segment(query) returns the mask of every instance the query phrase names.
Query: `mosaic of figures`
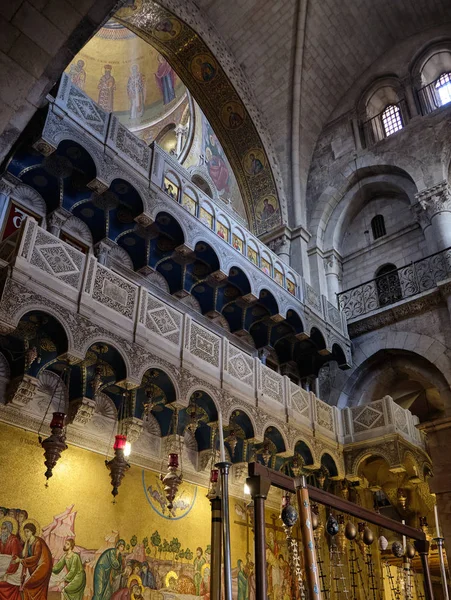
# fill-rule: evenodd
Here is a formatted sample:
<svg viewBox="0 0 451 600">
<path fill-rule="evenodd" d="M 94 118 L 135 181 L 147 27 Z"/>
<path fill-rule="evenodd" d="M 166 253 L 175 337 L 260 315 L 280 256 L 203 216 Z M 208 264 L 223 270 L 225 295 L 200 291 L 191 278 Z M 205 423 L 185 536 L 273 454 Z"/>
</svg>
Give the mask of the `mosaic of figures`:
<svg viewBox="0 0 451 600">
<path fill-rule="evenodd" d="M 279 195 L 266 152 L 261 141 L 259 133 L 245 107 L 222 68 L 207 46 L 193 29 L 157 4 L 153 4 L 151 13 L 148 4 L 143 8 L 136 2 L 134 7 L 125 9 L 116 15 L 117 20 L 157 48 L 184 80 L 204 113 L 211 124 L 231 162 L 245 204 L 250 226 L 255 233 L 261 234 L 272 229 L 281 224 L 282 216 Z M 221 185 L 226 186 L 227 175 L 214 151 L 210 146 L 212 164 L 210 167 Z M 146 19 L 141 18 L 141 13 L 146 10 Z"/>
<path fill-rule="evenodd" d="M 4 600 L 54 600 L 61 598 L 65 600 L 163 600 L 170 598 L 189 600 L 199 598 L 210 600 L 210 580 L 211 546 L 184 547 L 177 537 L 170 537 L 170 524 L 165 531 L 154 529 L 141 539 L 135 534 L 128 538 L 121 537 L 120 532 L 112 531 L 105 536 L 103 546 L 97 549 L 87 548 L 77 543 L 77 528 L 78 512 L 72 504 L 47 525 L 42 525 L 24 509 L 0 507 L 0 597 Z M 268 563 L 268 596 L 270 600 L 292 600 L 290 593 L 292 572 L 289 567 L 286 540 L 282 530 L 273 518 L 267 536 L 266 556 Z M 244 559 L 238 559 L 232 571 L 233 598 L 237 600 L 255 600 L 255 576 L 252 555 L 248 550 Z M 246 526 L 249 535 L 250 524 L 243 521 L 242 514 L 237 508 L 238 519 L 233 525 L 241 530 Z"/>
</svg>

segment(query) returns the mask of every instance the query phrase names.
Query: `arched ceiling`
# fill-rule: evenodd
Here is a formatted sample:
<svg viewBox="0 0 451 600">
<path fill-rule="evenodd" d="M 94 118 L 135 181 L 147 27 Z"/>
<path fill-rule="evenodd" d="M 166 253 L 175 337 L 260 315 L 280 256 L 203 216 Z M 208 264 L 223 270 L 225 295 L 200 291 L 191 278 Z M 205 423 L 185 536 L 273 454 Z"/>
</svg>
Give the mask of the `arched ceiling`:
<svg viewBox="0 0 451 600">
<path fill-rule="evenodd" d="M 298 48 L 303 51 L 300 101 L 296 109 L 300 111 L 300 170 L 301 186 L 305 187 L 312 155 L 318 136 L 340 99 L 371 65 L 401 42 L 431 28 L 451 22 L 451 4 L 445 0 L 397 0 L 325 0 L 321 2 L 285 0 L 231 0 L 224 2 L 209 0 L 196 0 L 195 4 L 189 0 L 159 0 L 177 14 L 192 14 L 200 21 L 197 6 L 202 18 L 213 26 L 203 39 L 212 46 L 214 38 L 219 36 L 235 60 L 235 65 L 243 71 L 252 93 L 253 100 L 263 117 L 276 151 L 286 190 L 290 189 L 292 148 L 291 143 L 294 60 L 296 55 L 296 38 L 299 37 Z M 305 36 L 297 32 L 298 11 L 306 4 Z M 233 76 L 233 67 L 227 73 Z"/>
<path fill-rule="evenodd" d="M 277 187 L 265 147 L 241 97 L 226 74 L 220 61 L 215 57 L 206 43 L 189 25 L 151 0 L 135 1 L 132 6 L 122 9 L 116 16 L 116 20 L 150 43 L 165 57 L 192 93 L 212 126 L 233 168 L 245 205 L 250 227 L 257 235 L 262 235 L 278 227 L 282 221 L 282 211 Z M 270 215 L 265 208 L 267 204 L 271 207 Z M 258 163 L 258 169 L 254 166 Z"/>
</svg>

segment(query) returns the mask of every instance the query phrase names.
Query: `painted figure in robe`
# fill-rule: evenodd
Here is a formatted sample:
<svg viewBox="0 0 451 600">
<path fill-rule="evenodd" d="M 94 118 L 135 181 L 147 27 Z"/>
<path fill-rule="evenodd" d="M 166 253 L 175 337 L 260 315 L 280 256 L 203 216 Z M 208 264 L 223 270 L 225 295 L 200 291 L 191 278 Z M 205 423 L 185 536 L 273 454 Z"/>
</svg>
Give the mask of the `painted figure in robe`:
<svg viewBox="0 0 451 600">
<path fill-rule="evenodd" d="M 65 568 L 67 571 L 64 578 L 64 586 L 62 590 L 62 600 L 82 600 L 86 584 L 86 577 L 81 560 L 80 555 L 74 551 L 75 541 L 72 539 L 67 539 L 63 547 L 64 554 L 61 559 L 57 562 L 53 568 L 53 574 L 59 574 Z"/>
<path fill-rule="evenodd" d="M 121 573 L 122 567 L 122 555 L 125 549 L 125 541 L 121 539 L 116 544 L 114 548 L 110 548 L 104 551 L 98 560 L 95 567 L 94 574 L 94 594 L 92 600 L 110 600 L 112 593 L 112 580 Z"/>
<path fill-rule="evenodd" d="M 114 93 L 116 89 L 116 85 L 115 80 L 111 73 L 112 69 L 112 65 L 105 65 L 104 67 L 105 73 L 101 78 L 98 85 L 99 94 L 98 101 L 99 106 L 105 110 L 109 112 L 113 112 L 114 98 Z"/>
<path fill-rule="evenodd" d="M 172 68 L 163 56 L 159 54 L 158 59 L 159 65 L 155 77 L 158 86 L 163 96 L 163 104 L 168 104 L 176 98 L 175 89 L 175 73 Z"/>
<path fill-rule="evenodd" d="M 139 72 L 139 66 L 135 64 L 131 68 L 131 74 L 127 83 L 127 92 L 130 104 L 130 118 L 135 119 L 143 116 L 145 103 L 145 77 Z"/>
</svg>

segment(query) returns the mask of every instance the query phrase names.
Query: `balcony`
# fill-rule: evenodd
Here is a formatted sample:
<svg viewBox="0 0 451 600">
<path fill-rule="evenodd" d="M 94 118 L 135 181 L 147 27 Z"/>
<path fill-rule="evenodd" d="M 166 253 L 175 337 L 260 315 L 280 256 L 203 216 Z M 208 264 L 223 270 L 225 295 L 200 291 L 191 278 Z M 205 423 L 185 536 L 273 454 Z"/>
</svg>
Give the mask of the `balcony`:
<svg viewBox="0 0 451 600">
<path fill-rule="evenodd" d="M 351 327 L 358 321 L 375 314 L 379 314 L 383 311 L 420 297 L 422 294 L 434 291 L 438 292 L 438 283 L 451 277 L 451 247 L 439 252 L 354 287 L 338 294 L 339 306 Z M 360 328 L 358 333 L 364 333 Z"/>
<path fill-rule="evenodd" d="M 149 228 L 158 226 L 163 218 L 180 231 L 179 245 L 174 252 L 172 273 L 178 272 L 180 264 L 190 266 L 196 259 L 196 247 L 208 245 L 215 268 L 206 279 L 206 286 L 219 287 L 231 282 L 233 272 L 239 273 L 245 285 L 239 299 L 240 305 L 253 306 L 264 298 L 270 307 L 270 325 L 295 319 L 296 325 L 289 325 L 299 341 L 310 339 L 312 331 L 319 331 L 324 341 L 320 357 L 332 354 L 334 348 L 340 348 L 340 366 L 349 366 L 351 361 L 350 344 L 345 321 L 340 311 L 321 295 L 254 235 L 243 226 L 242 220 L 222 201 L 213 199 L 191 181 L 191 175 L 178 161 L 153 143 L 150 147 L 123 127 L 115 116 L 104 111 L 63 75 L 56 99 L 50 96 L 46 121 L 39 140 L 34 145 L 34 149 L 48 157 L 58 152 L 58 145 L 67 140 L 79 144 L 89 155 L 95 165 L 95 178 L 86 184 L 90 191 L 100 195 L 107 192 L 111 183 L 119 178 L 132 185 L 142 201 L 142 213 L 135 216 L 133 221 L 149 233 Z M 157 260 L 153 262 L 143 253 L 139 265 L 134 264 L 134 273 L 117 263 L 114 267 L 119 274 L 133 282 L 155 273 L 169 278 L 170 268 L 163 272 Z M 183 298 L 193 293 L 193 281 L 188 280 L 171 287 L 170 292 L 175 298 Z M 202 313 L 213 320 L 223 318 L 217 306 L 202 306 Z M 15 173 L 10 170 L 8 176 L 14 185 L 19 185 L 20 168 Z M 107 239 L 109 247 L 117 246 L 116 239 Z M 247 335 L 248 331 L 238 329 L 236 335 Z"/>
</svg>

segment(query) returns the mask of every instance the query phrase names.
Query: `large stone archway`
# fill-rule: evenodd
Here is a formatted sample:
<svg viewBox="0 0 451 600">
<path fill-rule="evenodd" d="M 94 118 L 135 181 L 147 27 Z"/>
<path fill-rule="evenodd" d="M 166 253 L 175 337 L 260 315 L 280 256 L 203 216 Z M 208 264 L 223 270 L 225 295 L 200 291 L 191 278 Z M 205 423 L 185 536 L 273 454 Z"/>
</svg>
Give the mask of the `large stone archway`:
<svg viewBox="0 0 451 600">
<path fill-rule="evenodd" d="M 209 121 L 226 153 L 237 180 L 247 213 L 250 228 L 257 236 L 271 231 L 287 221 L 285 203 L 281 202 L 280 195 L 272 169 L 272 160 L 269 156 L 254 122 L 245 104 L 230 80 L 220 62 L 220 58 L 216 56 L 193 28 L 169 11 L 151 0 L 135 2 L 133 7 L 123 9 L 115 16 L 116 20 L 127 27 L 158 50 L 169 62 L 191 92 Z M 253 158 L 258 159 L 263 166 L 257 173 L 252 166 Z"/>
</svg>

